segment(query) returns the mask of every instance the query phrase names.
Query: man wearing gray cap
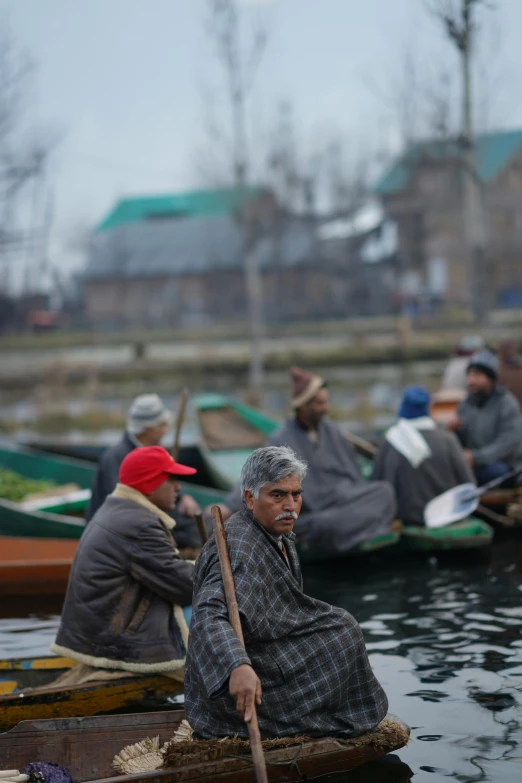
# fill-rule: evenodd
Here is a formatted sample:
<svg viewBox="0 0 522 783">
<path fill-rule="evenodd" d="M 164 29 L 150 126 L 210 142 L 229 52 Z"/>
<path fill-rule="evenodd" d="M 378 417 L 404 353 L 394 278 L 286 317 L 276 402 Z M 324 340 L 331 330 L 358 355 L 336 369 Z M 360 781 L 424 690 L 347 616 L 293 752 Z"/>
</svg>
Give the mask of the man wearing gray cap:
<svg viewBox="0 0 522 783">
<path fill-rule="evenodd" d="M 116 487 L 120 466 L 124 458 L 136 448 L 160 445 L 167 432 L 172 418 L 170 412 L 157 394 L 144 394 L 135 398 L 128 412 L 126 430 L 120 442 L 103 453 L 93 484 L 91 499 L 85 517 L 88 522 Z M 199 506 L 190 495 L 184 494 L 178 497 L 173 515 L 176 520 L 176 541 L 179 547 L 198 547 L 199 543 L 196 526 L 192 516 Z"/>
<path fill-rule="evenodd" d="M 467 376 L 468 397 L 457 408 L 457 419 L 448 426 L 457 433 L 464 450 L 464 454 L 468 462 L 473 469 L 479 485 L 486 483 L 522 466 L 522 416 L 518 402 L 510 392 L 498 383 L 498 357 L 489 350 L 481 350 L 473 355 L 468 363 Z"/>
</svg>

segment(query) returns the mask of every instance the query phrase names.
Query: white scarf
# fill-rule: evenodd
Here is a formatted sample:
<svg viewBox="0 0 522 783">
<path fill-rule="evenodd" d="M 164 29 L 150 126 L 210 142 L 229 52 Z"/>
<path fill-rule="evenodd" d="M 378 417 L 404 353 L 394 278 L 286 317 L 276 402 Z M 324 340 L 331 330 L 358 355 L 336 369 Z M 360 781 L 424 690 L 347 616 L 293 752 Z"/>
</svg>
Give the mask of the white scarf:
<svg viewBox="0 0 522 783">
<path fill-rule="evenodd" d="M 395 426 L 390 428 L 384 437 L 397 451 L 403 455 L 414 468 L 419 467 L 423 461 L 430 457 L 432 453 L 430 448 L 424 437 L 421 435 L 420 430 L 433 430 L 436 426 L 434 421 L 429 416 L 425 416 L 414 419 L 408 419 L 400 418 Z"/>
</svg>

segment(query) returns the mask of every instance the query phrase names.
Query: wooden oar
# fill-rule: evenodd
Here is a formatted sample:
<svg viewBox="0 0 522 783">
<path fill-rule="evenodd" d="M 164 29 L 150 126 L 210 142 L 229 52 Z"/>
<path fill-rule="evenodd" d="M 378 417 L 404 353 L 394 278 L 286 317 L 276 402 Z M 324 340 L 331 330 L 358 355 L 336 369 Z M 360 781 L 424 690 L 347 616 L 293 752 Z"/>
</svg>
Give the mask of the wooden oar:
<svg viewBox="0 0 522 783">
<path fill-rule="evenodd" d="M 177 461 L 179 454 L 180 435 L 184 419 L 185 411 L 189 393 L 187 388 L 184 388 L 181 393 L 176 422 L 174 440 L 172 450 L 172 456 L 175 461 Z"/>
<path fill-rule="evenodd" d="M 504 527 L 514 527 L 516 523 L 511 517 L 499 513 L 479 503 L 476 510 L 480 515 L 482 517 L 489 522 L 500 525 Z"/>
<path fill-rule="evenodd" d="M 374 458 L 378 452 L 378 447 L 366 440 L 350 432 L 343 432 L 344 437 L 364 456 L 370 458 Z"/>
<path fill-rule="evenodd" d="M 196 522 L 199 536 L 202 546 L 204 546 L 208 539 L 208 533 L 207 529 L 202 513 L 199 508 L 193 515 Z"/>
<path fill-rule="evenodd" d="M 214 537 L 216 541 L 229 617 L 230 622 L 240 642 L 244 646 L 244 641 L 231 566 L 227 547 L 226 536 L 220 507 L 215 504 L 212 509 Z M 248 728 L 252 755 L 257 783 L 268 783 L 267 774 L 260 734 L 255 703 L 252 706 L 252 720 L 247 724 Z"/>
</svg>

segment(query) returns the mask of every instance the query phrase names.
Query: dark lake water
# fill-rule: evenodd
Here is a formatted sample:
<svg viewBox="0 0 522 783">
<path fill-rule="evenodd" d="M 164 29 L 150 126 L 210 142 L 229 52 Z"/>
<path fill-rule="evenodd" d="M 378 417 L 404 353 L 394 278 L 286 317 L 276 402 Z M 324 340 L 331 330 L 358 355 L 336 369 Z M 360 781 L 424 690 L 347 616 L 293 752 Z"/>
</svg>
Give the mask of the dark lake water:
<svg viewBox="0 0 522 783">
<path fill-rule="evenodd" d="M 445 781 L 507 783 L 522 782 L 522 539 L 506 539 L 496 542 L 490 557 L 479 559 L 463 555 L 434 559 L 424 557 L 396 560 L 386 557 L 342 563 L 335 566 L 307 568 L 304 587 L 310 594 L 349 610 L 362 625 L 375 672 L 388 694 L 391 709 L 412 727 L 411 745 L 383 761 L 350 773 L 327 776 L 321 780 L 331 783 L 394 783 L 412 780 L 416 783 L 437 783 Z M 0 620 L 0 656 L 44 654 L 55 633 L 57 617 L 47 616 Z"/>
</svg>

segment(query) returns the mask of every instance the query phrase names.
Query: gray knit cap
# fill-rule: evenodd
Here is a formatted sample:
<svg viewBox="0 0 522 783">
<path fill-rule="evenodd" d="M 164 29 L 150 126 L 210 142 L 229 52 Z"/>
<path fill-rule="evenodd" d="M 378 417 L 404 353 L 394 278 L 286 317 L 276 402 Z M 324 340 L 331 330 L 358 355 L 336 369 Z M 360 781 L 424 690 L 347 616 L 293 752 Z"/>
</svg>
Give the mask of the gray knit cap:
<svg viewBox="0 0 522 783">
<path fill-rule="evenodd" d="M 481 371 L 493 380 L 497 381 L 498 375 L 498 359 L 496 355 L 488 349 L 484 349 L 473 354 L 468 365 L 468 370 L 472 368 Z"/>
<path fill-rule="evenodd" d="M 133 435 L 140 435 L 148 428 L 152 428 L 158 426 L 163 423 L 170 423 L 171 419 L 171 415 L 159 396 L 155 394 L 144 394 L 135 398 L 128 412 L 127 425 L 127 431 Z"/>
</svg>

